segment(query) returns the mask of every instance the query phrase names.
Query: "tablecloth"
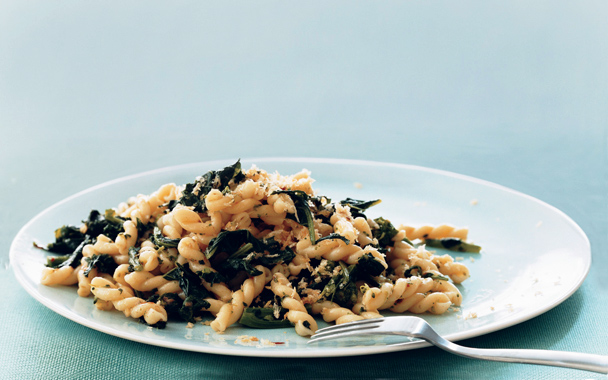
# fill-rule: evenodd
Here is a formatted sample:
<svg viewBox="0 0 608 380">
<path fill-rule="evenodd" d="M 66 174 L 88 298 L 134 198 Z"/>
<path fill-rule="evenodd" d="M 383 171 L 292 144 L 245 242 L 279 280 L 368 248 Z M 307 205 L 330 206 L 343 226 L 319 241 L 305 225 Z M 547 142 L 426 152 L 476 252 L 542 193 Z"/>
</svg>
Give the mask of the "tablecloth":
<svg viewBox="0 0 608 380">
<path fill-rule="evenodd" d="M 100 333 L 64 318 L 36 302 L 16 281 L 9 259 L 10 242 L 25 223 L 47 207 L 79 191 L 112 179 L 161 167 L 201 161 L 258 157 L 315 157 L 346 158 L 411 164 L 451 171 L 495 182 L 538 198 L 565 212 L 584 230 L 590 240 L 593 262 L 589 275 L 579 290 L 556 308 L 519 325 L 461 342 L 472 347 L 535 348 L 576 351 L 608 355 L 608 256 L 608 129 L 608 6 L 603 1 L 479 1 L 293 2 L 277 1 L 169 2 L 149 1 L 115 2 L 37 1 L 23 2 L 7 0 L 0 4 L 0 196 L 3 201 L 0 216 L 0 280 L 3 298 L 0 314 L 0 379 L 222 378 L 281 379 L 310 378 L 597 379 L 606 377 L 595 373 L 542 366 L 484 362 L 453 356 L 435 348 L 345 358 L 289 359 L 252 358 L 195 353 L 141 344 Z"/>
</svg>

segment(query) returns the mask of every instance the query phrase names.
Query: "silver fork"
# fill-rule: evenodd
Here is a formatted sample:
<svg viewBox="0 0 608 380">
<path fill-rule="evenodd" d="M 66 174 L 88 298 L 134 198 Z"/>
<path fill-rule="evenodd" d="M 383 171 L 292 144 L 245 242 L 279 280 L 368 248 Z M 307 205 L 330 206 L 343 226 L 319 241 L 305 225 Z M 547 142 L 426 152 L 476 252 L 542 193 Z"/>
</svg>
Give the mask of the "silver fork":
<svg viewBox="0 0 608 380">
<path fill-rule="evenodd" d="M 313 343 L 325 340 L 360 335 L 399 335 L 422 339 L 446 351 L 465 357 L 496 361 L 545 365 L 572 368 L 608 374 L 608 356 L 572 352 L 541 350 L 495 349 L 479 349 L 466 347 L 450 342 L 439 335 L 424 319 L 411 316 L 397 316 L 392 317 L 364 320 L 342 324 L 320 329 L 312 336 L 308 343 Z"/>
</svg>

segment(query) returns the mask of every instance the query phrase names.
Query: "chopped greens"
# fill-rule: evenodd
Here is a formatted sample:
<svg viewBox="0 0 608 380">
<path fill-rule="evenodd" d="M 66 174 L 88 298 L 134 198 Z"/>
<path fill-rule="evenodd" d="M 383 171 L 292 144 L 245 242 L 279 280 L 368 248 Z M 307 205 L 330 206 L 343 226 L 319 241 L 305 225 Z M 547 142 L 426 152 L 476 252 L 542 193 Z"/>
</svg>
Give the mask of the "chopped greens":
<svg viewBox="0 0 608 380">
<path fill-rule="evenodd" d="M 202 309 L 210 308 L 209 302 L 204 299 L 211 296 L 209 292 L 203 286 L 199 275 L 191 271 L 189 267 L 181 264 L 177 263 L 175 268 L 163 276 L 166 280 L 178 281 L 180 287 L 186 296 L 183 302 L 180 297 L 163 295 L 160 299 L 172 304 L 172 309 L 167 311 L 176 315 L 189 322 L 194 322 L 194 317 L 200 315 Z"/>
<path fill-rule="evenodd" d="M 347 198 L 339 202 L 342 206 L 346 205 L 350 207 L 351 215 L 356 218 L 361 216 L 365 217 L 364 213 L 367 209 L 380 203 L 382 203 L 380 199 L 370 201 L 366 201 L 358 200 L 350 198 Z"/>
<path fill-rule="evenodd" d="M 340 270 L 337 275 L 332 276 L 321 292 L 321 297 L 348 307 L 352 306 L 357 300 L 357 287 L 355 283 L 355 279 L 351 277 L 351 273 L 355 267 L 354 265 L 348 267 L 344 262 L 340 261 L 336 263 L 334 262 L 329 263 L 330 267 L 340 266 Z"/>
<path fill-rule="evenodd" d="M 274 316 L 274 308 L 250 307 L 245 308 L 241 317 L 239 323 L 247 327 L 261 329 L 282 328 L 292 326 L 288 319 L 276 319 Z"/>
<path fill-rule="evenodd" d="M 226 278 L 220 274 L 220 273 L 208 270 L 209 271 L 202 271 L 196 272 L 197 275 L 206 282 L 212 285 L 216 283 L 219 283 L 226 282 Z"/>
<path fill-rule="evenodd" d="M 141 271 L 143 270 L 143 266 L 140 261 L 139 258 L 139 254 L 140 248 L 136 247 L 130 247 L 128 252 L 129 260 L 128 259 L 129 266 L 129 270 L 130 272 L 137 271 Z"/>
<path fill-rule="evenodd" d="M 180 317 L 184 320 L 188 322 L 195 322 L 194 316 L 195 317 L 201 314 L 201 310 L 209 308 L 210 306 L 209 302 L 203 299 L 198 298 L 194 296 L 188 296 L 183 302 L 181 307 L 178 312 Z"/>
<path fill-rule="evenodd" d="M 372 277 L 379 276 L 385 269 L 382 263 L 375 258 L 371 253 L 366 253 L 360 257 L 358 261 L 356 266 L 358 275 L 363 276 L 364 275 Z"/>
<path fill-rule="evenodd" d="M 375 229 L 372 229 L 373 237 L 377 239 L 380 246 L 387 246 L 392 244 L 392 240 L 394 236 L 398 233 L 398 231 L 389 220 L 387 220 L 382 217 L 379 217 L 373 220 L 378 224 L 379 228 Z"/>
<path fill-rule="evenodd" d="M 163 235 L 158 227 L 154 227 L 154 231 L 152 237 L 152 241 L 156 246 L 168 248 L 175 248 L 178 246 L 180 239 L 172 239 L 168 238 Z"/>
<path fill-rule="evenodd" d="M 62 253 L 72 253 L 82 242 L 85 238 L 84 234 L 80 232 L 80 229 L 74 226 L 63 226 L 55 231 L 55 242 L 47 245 L 47 247 L 43 249 L 53 252 Z"/>
<path fill-rule="evenodd" d="M 75 250 L 69 255 L 67 257 L 63 256 L 64 260 L 57 266 L 58 268 L 68 266 L 75 268 L 79 266 L 83 256 L 82 253 L 84 246 L 93 242 L 94 241 L 87 236 L 85 238 Z M 49 263 L 47 259 L 47 264 Z"/>
<path fill-rule="evenodd" d="M 448 281 L 449 281 L 449 278 L 438 273 L 434 272 L 427 272 L 422 275 L 423 278 L 429 278 L 429 277 L 435 280 Z"/>
<path fill-rule="evenodd" d="M 427 246 L 437 248 L 441 248 L 453 251 L 473 253 L 480 253 L 481 247 L 464 241 L 458 238 L 444 238 L 440 239 L 424 239 L 424 242 Z"/>
<path fill-rule="evenodd" d="M 193 296 L 197 299 L 202 299 L 210 296 L 208 292 L 204 287 L 199 276 L 190 269 L 187 265 L 182 265 L 176 262 L 176 267 L 163 276 L 166 279 L 172 281 L 178 281 L 180 287 L 186 296 L 187 297 Z"/>
<path fill-rule="evenodd" d="M 311 242 L 314 244 L 316 239 L 314 225 L 314 220 L 309 203 L 310 196 L 303 191 L 299 190 L 280 190 L 272 193 L 275 194 L 285 194 L 289 195 L 293 202 L 296 209 L 295 217 L 297 222 L 302 225 L 308 228 Z"/>
<path fill-rule="evenodd" d="M 85 245 L 90 244 L 94 244 L 99 234 L 103 234 L 114 240 L 117 235 L 123 231 L 123 227 L 124 219 L 116 216 L 114 210 L 108 208 L 103 216 L 96 210 L 92 210 L 89 214 L 88 218 L 83 222 L 86 227 L 86 232 L 82 233 L 79 227 L 71 226 L 63 226 L 55 231 L 55 242 L 49 244 L 45 247 L 40 247 L 52 253 L 69 253 L 69 255 L 65 255 L 53 258 L 47 258 L 47 266 L 53 268 L 58 268 L 68 266 L 75 268 L 79 265 L 82 258 L 82 251 Z M 101 263 L 108 263 L 108 259 L 103 258 L 100 264 L 99 259 L 95 261 L 96 265 L 102 265 Z M 87 260 L 93 260 L 92 257 Z"/>
<path fill-rule="evenodd" d="M 192 206 L 195 212 L 203 212 L 207 211 L 205 203 L 205 198 L 212 189 L 217 189 L 224 191 L 232 185 L 238 184 L 246 178 L 241 169 L 241 164 L 239 159 L 236 163 L 219 171 L 210 171 L 200 177 L 197 178 L 195 182 L 186 184 L 181 197 L 177 202 L 173 202 L 169 206 L 171 210 L 177 203 L 187 206 Z"/>
<path fill-rule="evenodd" d="M 64 255 L 60 256 L 48 256 L 47 259 L 45 266 L 47 267 L 54 268 L 59 268 L 65 261 L 69 259 L 71 255 Z"/>
<path fill-rule="evenodd" d="M 244 243 L 251 243 L 251 248 L 259 250 L 263 248 L 260 244 L 258 239 L 253 236 L 249 230 L 237 230 L 235 231 L 224 231 L 218 234 L 218 236 L 212 239 L 208 247 L 205 252 L 206 258 L 211 259 L 216 253 L 225 252 L 232 254 L 236 252 Z"/>
<path fill-rule="evenodd" d="M 413 266 L 404 271 L 405 273 L 404 277 L 419 276 L 423 278 L 431 278 L 435 280 L 449 281 L 448 277 L 442 275 L 441 273 L 434 271 L 423 272 L 421 267 L 419 266 Z"/>
<path fill-rule="evenodd" d="M 87 263 L 88 268 L 83 271 L 84 276 L 88 277 L 91 270 L 95 267 L 99 272 L 106 273 L 113 273 L 117 266 L 112 256 L 105 254 L 95 254 L 90 257 L 87 257 L 84 259 Z"/>
<path fill-rule="evenodd" d="M 344 241 L 347 245 L 350 244 L 350 240 L 343 236 L 337 233 L 332 233 L 324 237 L 317 239 L 316 243 L 318 243 L 324 240 L 328 240 L 337 239 Z"/>
<path fill-rule="evenodd" d="M 91 211 L 88 218 L 84 222 L 86 229 L 86 234 L 93 237 L 97 237 L 98 235 L 103 234 L 114 241 L 119 233 L 123 232 L 123 224 L 126 219 L 121 218 L 115 215 L 115 211 L 108 208 L 102 216 L 96 209 Z"/>
<path fill-rule="evenodd" d="M 230 277 L 241 271 L 245 271 L 249 276 L 256 276 L 262 273 L 254 267 L 257 265 L 271 266 L 281 262 L 289 263 L 295 255 L 292 250 L 288 248 L 281 250 L 280 245 L 273 239 L 265 239 L 261 240 L 257 239 L 247 230 L 237 230 L 235 231 L 223 231 L 216 238 L 212 239 L 205 253 L 206 257 L 211 260 L 221 274 L 227 277 Z"/>
</svg>

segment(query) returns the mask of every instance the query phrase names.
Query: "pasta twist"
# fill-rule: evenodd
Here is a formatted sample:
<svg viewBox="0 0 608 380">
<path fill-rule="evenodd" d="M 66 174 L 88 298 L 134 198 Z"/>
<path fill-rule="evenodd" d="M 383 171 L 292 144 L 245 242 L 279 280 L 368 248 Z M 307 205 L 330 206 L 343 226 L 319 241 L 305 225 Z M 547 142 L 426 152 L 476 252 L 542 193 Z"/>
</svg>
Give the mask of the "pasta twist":
<svg viewBox="0 0 608 380">
<path fill-rule="evenodd" d="M 64 266 L 66 267 L 54 268 L 47 267 L 43 269 L 41 279 L 41 284 L 48 286 L 59 285 L 72 285 L 78 282 L 77 274 L 81 267 L 74 268 L 70 266 Z"/>
<path fill-rule="evenodd" d="M 91 282 L 91 290 L 96 297 L 107 302 L 111 302 L 116 309 L 123 312 L 127 317 L 138 318 L 143 318 L 149 325 L 154 325 L 160 322 L 166 322 L 168 318 L 166 310 L 159 304 L 151 302 L 147 302 L 140 298 L 133 296 L 133 292 L 128 287 L 118 286 L 106 279 L 101 277 L 94 277 Z"/>
<path fill-rule="evenodd" d="M 267 195 L 262 182 L 251 180 L 253 179 L 248 179 L 241 183 L 235 188 L 234 193 L 244 199 L 252 199 L 260 201 Z"/>
<path fill-rule="evenodd" d="M 437 256 L 433 255 L 432 260 L 440 272 L 445 275 L 450 277 L 454 283 L 459 284 L 465 280 L 470 277 L 470 271 L 464 264 L 460 263 L 454 261 L 452 257 L 446 254 L 447 255 Z"/>
<path fill-rule="evenodd" d="M 83 273 L 88 269 L 87 264 L 83 263 L 77 273 L 78 284 L 78 288 L 77 292 L 79 296 L 83 297 L 87 297 L 91 292 L 91 279 L 97 275 L 97 269 L 95 268 L 91 269 L 87 276 Z"/>
<path fill-rule="evenodd" d="M 440 274 L 439 270 L 433 261 L 434 256 L 422 246 L 415 248 L 403 241 L 396 241 L 393 246 L 389 251 L 388 257 L 390 261 L 390 266 L 397 271 L 398 270 L 409 269 L 417 266 L 422 273 L 433 273 Z M 402 277 L 404 275 L 399 272 Z"/>
<path fill-rule="evenodd" d="M 268 205 L 272 206 L 275 213 L 280 214 L 287 213 L 292 214 L 296 214 L 296 209 L 292 199 L 287 194 L 282 193 L 278 194 L 273 194 L 268 197 L 267 200 Z"/>
<path fill-rule="evenodd" d="M 407 238 L 411 240 L 420 239 L 438 239 L 451 237 L 452 238 L 459 238 L 466 241 L 468 234 L 468 228 L 456 228 L 447 224 L 436 226 L 432 226 L 426 225 L 418 227 L 414 227 L 405 225 L 402 225 L 397 229 L 404 230 Z"/>
<path fill-rule="evenodd" d="M 138 232 L 136 226 L 132 221 L 128 220 L 123 223 L 124 232 L 119 234 L 116 239 L 115 245 L 119 255 L 127 255 L 130 248 L 136 245 L 138 236 Z"/>
<path fill-rule="evenodd" d="M 198 234 L 211 235 L 217 234 L 221 228 L 221 224 L 214 223 L 212 220 L 203 222 L 198 213 L 186 208 L 176 208 L 169 214 L 173 218 L 182 229 Z"/>
<path fill-rule="evenodd" d="M 312 245 L 309 238 L 304 238 L 297 243 L 296 248 L 296 253 L 307 256 L 310 258 L 323 258 L 334 261 L 343 261 L 350 265 L 357 263 L 361 256 L 369 253 L 381 263 L 386 269 L 388 266 L 384 256 L 378 250 L 371 246 L 367 246 L 363 248 L 353 244 L 347 244 L 343 241 L 339 239 L 324 240 Z"/>
<path fill-rule="evenodd" d="M 258 229 L 254 226 L 248 212 L 241 212 L 233 215 L 230 221 L 224 226 L 224 230 L 230 231 L 243 230 L 249 230 L 254 236 L 259 233 Z"/>
<path fill-rule="evenodd" d="M 212 189 L 205 198 L 205 205 L 208 210 L 212 212 L 224 210 L 232 204 L 234 200 L 233 194 L 228 194 L 224 195 L 222 192 L 216 189 Z"/>
<path fill-rule="evenodd" d="M 158 219 L 157 224 L 163 235 L 171 239 L 180 239 L 184 228 L 182 226 L 175 218 L 175 211 L 180 209 L 178 208 L 172 212 L 164 215 Z"/>
<path fill-rule="evenodd" d="M 141 194 L 129 200 L 128 204 L 119 206 L 118 210 L 119 216 L 130 219 L 136 224 L 138 220 L 147 225 L 151 220 L 156 219 L 163 213 L 165 208 L 163 205 L 172 200 L 176 200 L 179 192 L 175 184 L 165 184 L 149 196 L 141 195 Z"/>
<path fill-rule="evenodd" d="M 330 301 L 325 300 L 316 303 L 312 305 L 312 314 L 321 314 L 325 322 L 334 322 L 338 324 L 346 323 L 364 319 L 364 317 L 356 314 L 349 309 L 342 307 L 335 303 Z"/>
<path fill-rule="evenodd" d="M 242 316 L 245 304 L 244 299 L 244 293 L 242 290 L 238 290 L 233 293 L 231 301 L 222 305 L 216 316 L 215 320 L 210 325 L 213 329 L 215 331 L 220 333 L 225 331 L 227 327 L 237 322 L 240 318 Z"/>
<path fill-rule="evenodd" d="M 276 212 L 272 205 L 266 204 L 268 205 L 262 205 L 253 209 L 253 210 L 249 212 L 249 217 L 262 219 L 263 222 L 269 225 L 280 226 L 282 225 L 284 221 L 287 214 L 287 211 L 280 212 Z"/>
<path fill-rule="evenodd" d="M 437 285 L 431 278 L 424 278 L 413 276 L 407 280 L 408 285 L 404 292 L 399 297 L 393 305 L 389 307 L 390 310 L 398 313 L 402 313 L 408 311 L 415 313 L 423 313 L 427 311 L 436 314 L 443 314 L 452 304 L 449 296 L 441 292 L 433 292 Z"/>
<path fill-rule="evenodd" d="M 271 282 L 271 289 L 273 293 L 281 298 L 281 306 L 289 310 L 285 316 L 289 321 L 295 325 L 296 334 L 303 336 L 312 336 L 317 329 L 317 324 L 313 317 L 309 314 L 295 289 L 291 285 L 285 276 L 281 272 L 276 272 Z"/>
<path fill-rule="evenodd" d="M 118 247 L 111 239 L 101 233 L 98 237 L 96 241 L 92 247 L 93 250 L 97 253 L 112 255 L 117 255 L 120 253 Z M 84 248 L 83 253 L 84 255 Z"/>
<path fill-rule="evenodd" d="M 361 217 L 354 218 L 353 225 L 357 232 L 358 231 L 357 241 L 362 248 L 368 245 L 377 243 L 377 240 L 374 239 L 370 226 L 368 222 L 365 218 Z"/>
<path fill-rule="evenodd" d="M 151 241 L 147 240 L 141 244 L 141 248 L 139 252 L 139 258 L 140 262 L 143 266 L 143 270 L 147 272 L 151 272 L 158 268 L 160 264 L 160 256 L 154 245 Z"/>
<path fill-rule="evenodd" d="M 272 275 L 269 269 L 261 265 L 257 265 L 255 268 L 261 272 L 263 272 L 260 275 L 251 277 L 244 281 L 241 287 L 243 294 L 244 303 L 248 306 L 252 303 L 255 298 L 264 290 L 264 286 L 272 279 Z"/>
<path fill-rule="evenodd" d="M 149 272 L 141 270 L 143 271 L 135 271 L 125 275 L 124 280 L 134 289 L 143 292 L 147 292 L 155 290 L 160 294 L 171 292 L 170 290 L 176 289 L 180 289 L 177 281 L 170 281 L 166 279 L 161 275 L 155 275 Z M 166 287 L 164 286 L 171 283 L 173 284 Z"/>
</svg>

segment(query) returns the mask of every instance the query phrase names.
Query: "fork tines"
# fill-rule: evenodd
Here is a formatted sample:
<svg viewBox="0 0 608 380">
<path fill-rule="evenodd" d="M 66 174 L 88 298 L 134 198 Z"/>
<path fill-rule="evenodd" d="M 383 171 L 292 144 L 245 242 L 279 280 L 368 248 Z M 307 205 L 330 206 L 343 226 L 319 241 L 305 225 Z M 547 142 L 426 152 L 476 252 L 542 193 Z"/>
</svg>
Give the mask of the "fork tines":
<svg viewBox="0 0 608 380">
<path fill-rule="evenodd" d="M 357 321 L 331 326 L 317 330 L 317 331 L 307 343 L 313 343 L 325 340 L 345 337 L 350 336 L 370 334 L 381 325 L 384 318 L 377 318 L 373 319 L 369 319 Z"/>
</svg>

